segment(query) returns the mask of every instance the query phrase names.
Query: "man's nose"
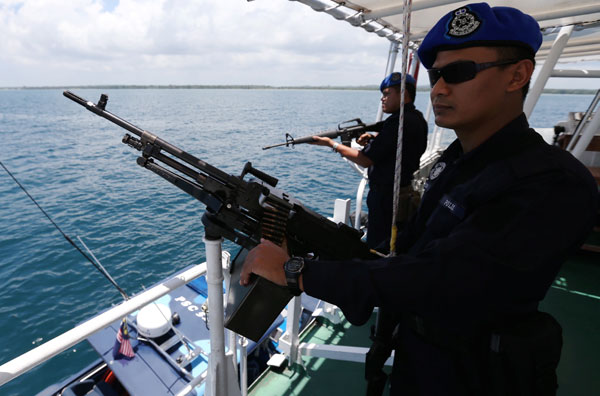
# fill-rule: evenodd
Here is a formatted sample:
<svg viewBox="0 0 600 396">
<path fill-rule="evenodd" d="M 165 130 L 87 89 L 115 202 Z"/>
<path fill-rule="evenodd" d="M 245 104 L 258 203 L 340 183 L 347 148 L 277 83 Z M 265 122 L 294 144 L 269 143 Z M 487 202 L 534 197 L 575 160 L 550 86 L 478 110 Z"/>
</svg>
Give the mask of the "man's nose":
<svg viewBox="0 0 600 396">
<path fill-rule="evenodd" d="M 442 95 L 447 94 L 449 90 L 449 86 L 448 85 L 442 77 L 441 76 L 431 88 L 430 95 L 432 98 L 436 96 L 441 94 Z"/>
</svg>

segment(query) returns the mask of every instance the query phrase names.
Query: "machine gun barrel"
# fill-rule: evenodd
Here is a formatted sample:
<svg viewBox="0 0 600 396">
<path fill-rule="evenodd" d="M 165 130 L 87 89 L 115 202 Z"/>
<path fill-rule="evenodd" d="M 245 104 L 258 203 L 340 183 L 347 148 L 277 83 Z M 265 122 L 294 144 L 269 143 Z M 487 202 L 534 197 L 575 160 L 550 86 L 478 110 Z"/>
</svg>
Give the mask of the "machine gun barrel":
<svg viewBox="0 0 600 396">
<path fill-rule="evenodd" d="M 141 142 L 145 145 L 146 141 L 158 146 L 163 150 L 179 158 L 189 164 L 203 171 L 211 174 L 211 176 L 217 178 L 222 181 L 228 180 L 230 175 L 191 155 L 171 144 L 165 141 L 148 131 L 144 130 L 125 120 L 111 113 L 105 109 L 108 99 L 108 95 L 102 94 L 98 104 L 86 100 L 69 91 L 64 91 L 62 95 L 79 104 L 95 114 L 104 118 L 136 135 L 141 138 Z M 126 141 L 127 137 L 124 137 L 124 144 Z"/>
</svg>

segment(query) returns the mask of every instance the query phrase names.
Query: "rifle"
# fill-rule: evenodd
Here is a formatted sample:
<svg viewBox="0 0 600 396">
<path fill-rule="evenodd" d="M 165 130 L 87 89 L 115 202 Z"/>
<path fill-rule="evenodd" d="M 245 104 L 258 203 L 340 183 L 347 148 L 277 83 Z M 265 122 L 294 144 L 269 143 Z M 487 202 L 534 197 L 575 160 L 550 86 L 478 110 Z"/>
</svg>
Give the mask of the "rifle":
<svg viewBox="0 0 600 396">
<path fill-rule="evenodd" d="M 383 125 L 383 121 L 372 124 L 364 124 L 360 118 L 350 120 L 339 123 L 337 129 L 314 134 L 295 139 L 288 133 L 286 133 L 286 141 L 287 142 L 263 147 L 264 150 L 285 145 L 287 147 L 291 145 L 292 147 L 297 144 L 309 143 L 314 141 L 312 136 L 335 138 L 340 137 L 342 144 L 349 146 L 352 139 L 359 138 L 364 132 L 375 131 L 380 132 Z"/>
<path fill-rule="evenodd" d="M 373 258 L 366 244 L 360 240 L 363 233 L 343 223 L 335 223 L 309 209 L 286 193 L 276 188 L 277 179 L 253 167 L 250 162 L 246 163 L 240 176 L 228 174 L 156 136 L 105 110 L 108 99 L 108 95 L 102 94 L 97 104 L 88 101 L 67 90 L 63 95 L 94 113 L 129 131 L 139 138 L 126 134 L 121 141 L 129 146 L 141 152 L 137 164 L 155 173 L 207 206 L 202 218 L 207 239 L 226 238 L 241 247 L 232 265 L 230 286 L 225 316 L 225 327 L 257 342 L 293 296 L 287 289 L 257 276 L 248 287 L 239 285 L 240 272 L 247 252 L 259 243 L 262 237 L 281 246 L 285 238 L 291 255 L 312 256 L 329 259 Z M 356 318 L 357 325 L 363 323 L 369 318 Z M 243 180 L 247 174 L 254 175 L 257 179 Z"/>
</svg>

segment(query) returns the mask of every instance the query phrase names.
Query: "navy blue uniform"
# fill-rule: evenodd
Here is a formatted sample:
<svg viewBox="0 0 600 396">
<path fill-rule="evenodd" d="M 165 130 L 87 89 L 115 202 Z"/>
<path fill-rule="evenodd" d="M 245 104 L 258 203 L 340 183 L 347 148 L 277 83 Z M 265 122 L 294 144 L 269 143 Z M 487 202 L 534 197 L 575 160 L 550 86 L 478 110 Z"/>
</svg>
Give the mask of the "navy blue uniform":
<svg viewBox="0 0 600 396">
<path fill-rule="evenodd" d="M 395 169 L 399 115 L 399 111 L 394 113 L 385 120 L 382 129 L 376 137 L 370 141 L 362 151 L 374 164 L 368 168 L 369 184 L 369 191 L 367 199 L 368 213 L 368 224 L 367 243 L 370 247 L 374 248 L 389 240 L 391 230 L 393 209 L 393 190 Z M 420 158 L 427 146 L 427 124 L 422 115 L 412 103 L 404 104 L 404 118 L 401 173 L 401 187 L 409 186 L 413 177 L 413 173 L 419 168 Z"/>
<path fill-rule="evenodd" d="M 592 228 L 598 200 L 597 185 L 585 167 L 568 153 L 545 143 L 539 134 L 529 128 L 525 115 L 521 115 L 471 152 L 464 154 L 458 140 L 451 144 L 431 171 L 421 205 L 400 236 L 398 256 L 371 261 L 307 261 L 303 282 L 306 293 L 340 306 L 350 323 L 361 324 L 368 320 L 374 306 L 384 307 L 410 317 L 417 316 L 435 327 L 468 339 L 477 337 L 491 322 L 506 315 L 535 310 L 537 302 L 543 299 L 566 256 L 579 246 Z M 460 366 L 452 352 L 428 342 L 407 325 L 401 327 L 395 355 L 404 355 L 401 368 L 395 363 L 392 385 L 392 394 L 443 395 L 466 395 Z"/>
</svg>

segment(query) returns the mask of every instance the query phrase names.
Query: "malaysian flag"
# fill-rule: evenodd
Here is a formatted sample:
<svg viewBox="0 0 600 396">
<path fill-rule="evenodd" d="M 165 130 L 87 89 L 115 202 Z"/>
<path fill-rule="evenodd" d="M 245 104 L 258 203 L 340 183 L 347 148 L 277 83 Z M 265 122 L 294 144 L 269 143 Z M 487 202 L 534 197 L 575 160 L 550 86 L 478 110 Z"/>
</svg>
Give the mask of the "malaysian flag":
<svg viewBox="0 0 600 396">
<path fill-rule="evenodd" d="M 120 326 L 119 330 L 117 334 L 115 343 L 113 347 L 113 358 L 116 360 L 124 358 L 128 360 L 132 359 L 136 355 L 131 345 L 129 333 L 126 318 L 124 318 Z"/>
</svg>

